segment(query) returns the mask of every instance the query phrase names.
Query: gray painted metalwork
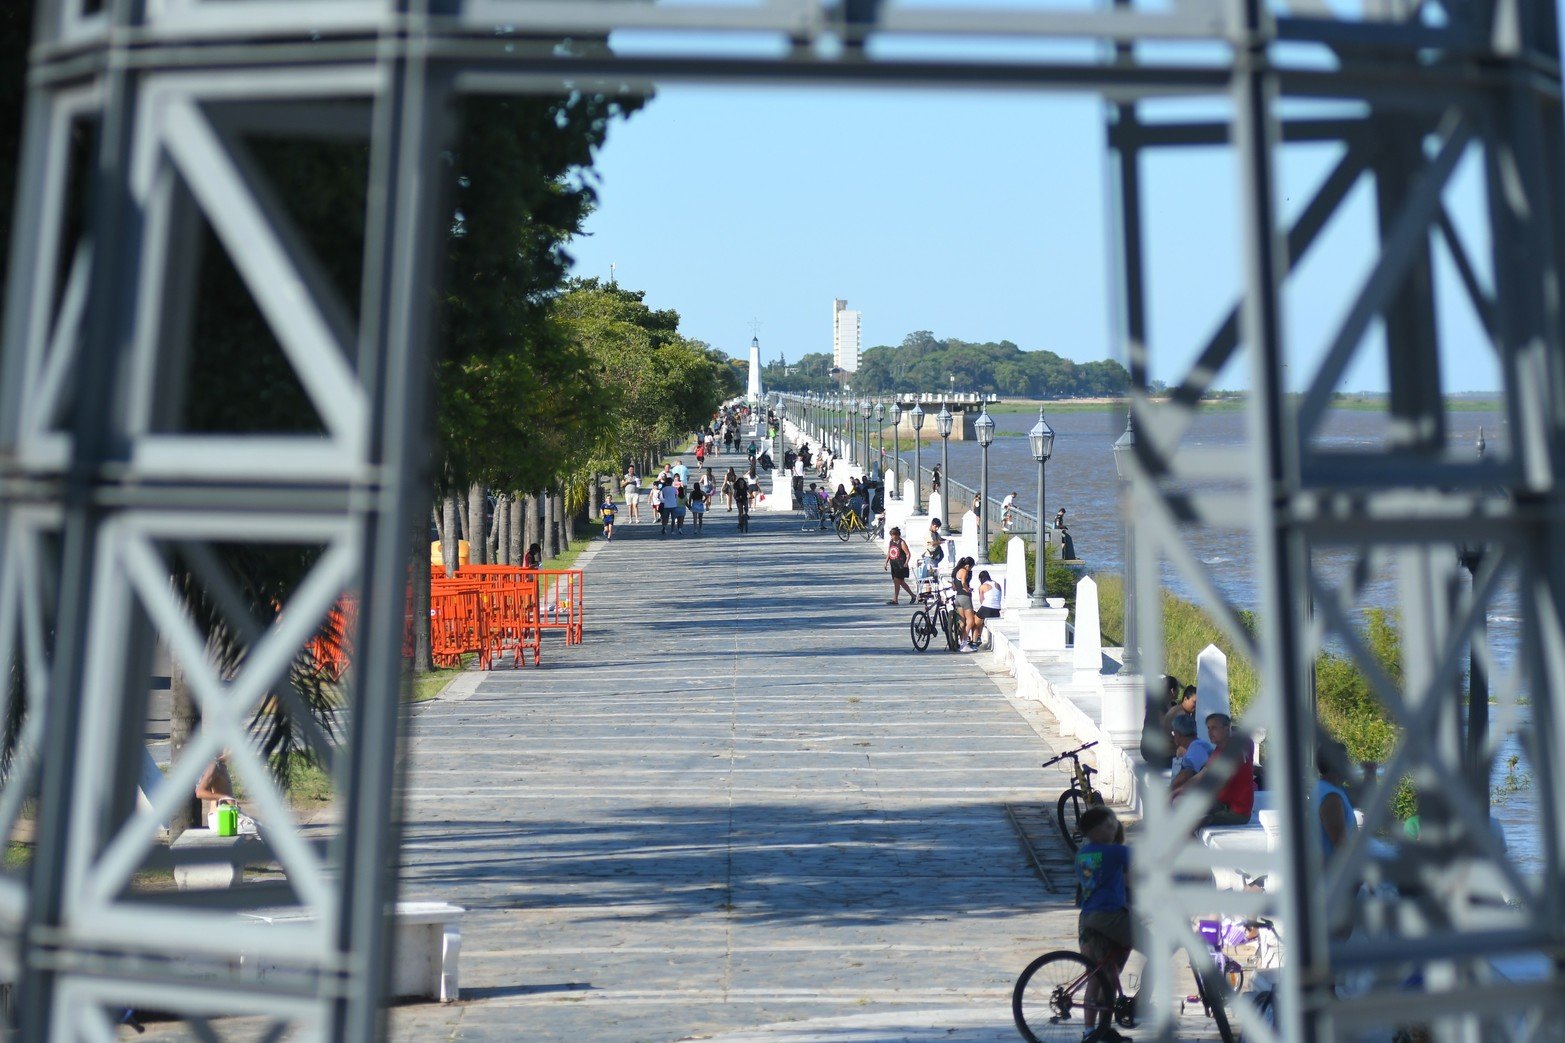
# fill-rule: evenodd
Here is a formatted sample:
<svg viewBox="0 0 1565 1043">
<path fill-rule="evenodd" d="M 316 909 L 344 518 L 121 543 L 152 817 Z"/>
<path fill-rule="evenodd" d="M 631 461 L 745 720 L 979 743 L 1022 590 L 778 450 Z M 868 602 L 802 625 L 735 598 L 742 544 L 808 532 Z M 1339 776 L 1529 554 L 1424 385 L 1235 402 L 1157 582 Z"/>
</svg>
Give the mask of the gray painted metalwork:
<svg viewBox="0 0 1565 1043">
<path fill-rule="evenodd" d="M 447 95 L 572 89 L 639 90 L 658 82 L 961 86 L 1093 92 L 1107 100 L 1113 164 L 1120 329 L 1132 378 L 1134 577 L 1147 590 L 1171 567 L 1187 578 L 1262 678 L 1243 724 L 1266 731 L 1271 782 L 1284 820 L 1280 850 L 1236 859 L 1281 884 L 1273 890 L 1219 895 L 1198 875 L 1218 858 L 1187 838 L 1197 810 L 1147 794 L 1140 895 L 1151 919 L 1153 966 L 1190 940 L 1190 917 L 1219 909 L 1274 914 L 1288 930 L 1278 1032 L 1239 1010 L 1250 1039 L 1338 1039 L 1379 1024 L 1432 1024 L 1438 1039 L 1553 1038 L 1565 999 L 1558 958 L 1565 946 L 1565 550 L 1557 539 L 1565 413 L 1560 293 L 1565 230 L 1553 191 L 1565 175 L 1556 9 L 1538 0 L 1260 4 L 1260 0 L 1190 0 L 1104 8 L 767 0 L 741 5 L 551 0 L 40 0 L 5 328 L 0 417 L 0 653 L 23 666 L 27 720 L 0 802 L 1 831 L 36 794 L 37 851 L 28 877 L 0 879 L 0 975 L 18 980 L 24 1039 L 109 1039 L 115 1006 L 148 1003 L 198 1017 L 252 1013 L 322 1038 L 371 1040 L 377 1034 L 396 815 L 393 800 L 406 535 L 417 517 L 433 256 L 444 226 L 436 194 Z M 1237 160 L 1245 281 L 1241 299 L 1166 403 L 1151 398 L 1140 183 L 1147 149 L 1227 146 Z M 231 968 L 242 934 L 213 902 L 151 906 L 126 894 L 161 816 L 191 784 L 198 759 L 227 744 L 245 765 L 295 897 L 316 919 L 242 937 L 242 946 L 293 968 L 262 986 Z M 229 252 L 326 427 L 321 437 L 210 437 L 172 431 L 168 363 L 188 341 L 189 234 L 199 215 Z M 346 593 L 363 605 L 339 775 L 345 822 L 322 852 L 302 837 L 246 745 L 242 723 L 329 606 Z M 359 328 L 313 268 L 238 144 L 246 129 L 371 140 L 372 177 Z M 316 570 L 233 678 L 212 672 L 167 579 L 166 548 L 241 540 L 320 547 Z M 1355 842 L 1324 866 L 1305 781 L 1313 777 L 1312 661 L 1328 638 L 1363 667 L 1402 737 Z M 1290 356 L 1280 310 L 1289 272 L 1366 178 L 1373 179 L 1382 250 L 1297 401 L 1282 382 Z M 1438 240 L 1485 323 L 1503 374 L 1510 453 L 1454 459 L 1445 452 L 1431 242 Z M 131 805 L 147 650 L 156 633 L 189 673 L 206 718 L 195 749 L 140 811 Z M 1542 878 L 1522 877 L 1495 840 L 1476 788 L 1516 722 L 1518 690 L 1531 700 L 1523 742 L 1537 777 Z M 1331 449 L 1318 436 L 1331 393 L 1379 320 L 1393 386 L 1391 439 L 1369 454 Z M 1193 525 L 1229 529 L 1247 541 L 1262 582 L 1257 631 L 1251 633 L 1181 537 Z M 1241 454 L 1185 444 L 1199 397 L 1229 360 L 1249 361 L 1251 443 Z M 1356 597 L 1377 570 L 1395 571 L 1405 636 L 1401 676 L 1382 670 L 1356 631 Z M 1289 228 L 1280 227 L 1276 163 L 1292 142 L 1338 142 L 1342 156 Z M 1482 154 L 1491 228 L 1487 266 L 1447 214 L 1442 195 L 1462 158 Z M 1486 608 L 1505 582 L 1520 589 L 1527 616 L 1518 670 L 1500 672 L 1481 635 Z M 1403 776 L 1422 788 L 1425 838 L 1378 860 L 1369 845 Z M 1470 645 L 1498 700 L 1489 730 L 1463 747 L 1461 662 Z M 95 126 L 92 209 L 79 242 L 68 214 L 73 130 Z M 991 37 L 1100 41 L 1101 52 L 1041 47 L 1032 61 L 950 46 Z M 1197 94 L 1224 104 L 1224 120 L 1152 120 L 1141 102 Z M 1139 599 L 1146 676 L 1162 663 L 1158 598 Z M 1361 567 L 1341 584 L 1318 573 L 1313 550 L 1351 547 Z M 569 44 L 628 29 L 640 30 L 633 52 Z M 1455 584 L 1457 544 L 1484 545 L 1469 586 Z M 1539 956 L 1532 978 L 1500 981 L 1496 959 Z M 1165 60 L 1139 43 L 1218 44 Z M 1351 936 L 1333 929 L 1339 912 L 1360 926 Z"/>
</svg>

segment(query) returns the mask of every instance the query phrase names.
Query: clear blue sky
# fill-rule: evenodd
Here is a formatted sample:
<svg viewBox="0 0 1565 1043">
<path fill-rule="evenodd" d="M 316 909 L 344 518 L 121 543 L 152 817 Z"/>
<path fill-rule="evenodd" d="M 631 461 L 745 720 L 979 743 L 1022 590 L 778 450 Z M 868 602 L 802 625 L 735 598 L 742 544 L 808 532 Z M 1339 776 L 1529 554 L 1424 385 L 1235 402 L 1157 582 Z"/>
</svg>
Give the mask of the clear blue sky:
<svg viewBox="0 0 1565 1043">
<path fill-rule="evenodd" d="M 685 333 L 743 358 L 757 318 L 764 360 L 830 351 L 832 299 L 841 296 L 863 313 L 864 345 L 896 344 L 915 329 L 969 341 L 1012 340 L 1025 350 L 1047 349 L 1080 361 L 1116 356 L 1110 325 L 1106 160 L 1099 103 L 1090 97 L 999 93 L 664 87 L 646 109 L 614 127 L 597 165 L 601 204 L 572 248 L 578 274 L 608 278 L 612 261 L 621 285 L 647 291 L 650 306 L 678 310 Z M 1154 378 L 1175 381 L 1238 293 L 1239 265 L 1234 159 L 1226 148 L 1153 152 L 1146 166 Z M 1318 358 L 1348 306 L 1353 274 L 1367 272 L 1371 257 L 1372 187 L 1366 180 L 1299 273 L 1286 299 L 1291 348 L 1301 360 Z M 1441 327 L 1452 332 L 1443 361 L 1447 391 L 1492 390 L 1499 382 L 1480 330 L 1458 293 L 1444 293 Z M 1478 164 L 1472 154 L 1446 197 L 1483 270 L 1488 271 Z M 1285 214 L 1293 215 L 1336 156 L 1331 146 L 1291 149 L 1281 172 Z M 1342 390 L 1385 390 L 1386 378 L 1378 351 L 1368 344 L 1340 386 Z M 1248 362 L 1223 372 L 1218 387 L 1246 387 Z M 1436 251 L 1443 285 L 1455 289 L 1443 251 Z"/>
</svg>

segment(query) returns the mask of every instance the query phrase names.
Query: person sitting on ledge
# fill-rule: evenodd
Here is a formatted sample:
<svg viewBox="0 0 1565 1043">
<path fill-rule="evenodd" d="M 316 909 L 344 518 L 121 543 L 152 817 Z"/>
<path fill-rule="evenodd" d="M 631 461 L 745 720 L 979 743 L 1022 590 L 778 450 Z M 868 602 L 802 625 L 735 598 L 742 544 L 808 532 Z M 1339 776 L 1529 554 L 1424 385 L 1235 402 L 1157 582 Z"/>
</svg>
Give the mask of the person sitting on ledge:
<svg viewBox="0 0 1565 1043">
<path fill-rule="evenodd" d="M 1253 763 L 1253 746 L 1248 737 L 1236 731 L 1229 716 L 1220 712 L 1207 715 L 1206 722 L 1214 751 L 1203 767 L 1175 791 L 1176 795 L 1199 786 L 1216 765 L 1232 765 L 1232 773 L 1217 792 L 1211 811 L 1199 822 L 1199 827 L 1244 825 L 1249 823 L 1254 806 L 1255 786 Z"/>
<path fill-rule="evenodd" d="M 1176 794 L 1182 790 L 1186 783 L 1204 768 L 1213 751 L 1213 744 L 1197 737 L 1197 722 L 1193 714 L 1183 713 L 1175 716 L 1171 723 L 1171 733 L 1175 749 L 1172 766 L 1173 774 L 1170 781 L 1171 792 Z"/>
<path fill-rule="evenodd" d="M 194 791 L 195 795 L 202 803 L 202 810 L 207 828 L 215 834 L 218 828 L 217 809 L 224 804 L 232 804 L 238 813 L 238 804 L 228 766 L 229 750 L 223 750 L 208 766 L 198 780 Z M 241 835 L 258 835 L 258 826 L 254 819 L 244 814 L 237 814 L 237 832 Z"/>
</svg>

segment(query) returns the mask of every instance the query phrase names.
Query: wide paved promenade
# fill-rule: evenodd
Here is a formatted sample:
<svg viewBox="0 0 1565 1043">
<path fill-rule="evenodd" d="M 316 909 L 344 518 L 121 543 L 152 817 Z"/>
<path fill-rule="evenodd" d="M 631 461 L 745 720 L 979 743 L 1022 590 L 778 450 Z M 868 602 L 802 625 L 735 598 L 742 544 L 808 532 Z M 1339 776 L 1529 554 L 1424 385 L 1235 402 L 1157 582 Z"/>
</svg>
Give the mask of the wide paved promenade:
<svg viewBox="0 0 1565 1043">
<path fill-rule="evenodd" d="M 1014 977 L 1032 954 L 1074 940 L 1075 909 L 1042 886 L 1004 811 L 1008 802 L 1037 802 L 1061 782 L 1037 767 L 1050 751 L 1046 719 L 1017 708 L 974 656 L 911 650 L 907 607 L 886 607 L 890 587 L 873 544 L 802 532 L 797 515 L 756 514 L 747 536 L 719 506 L 702 536 L 658 537 L 656 525 L 626 526 L 588 565 L 586 643 L 548 646 L 542 667 L 496 671 L 417 711 L 411 744 L 403 898 L 448 900 L 468 907 L 461 958 L 464 1003 L 402 1007 L 393 1015 L 398 1039 L 665 1040 L 689 1039 L 1016 1040 L 1007 1002 Z"/>
</svg>

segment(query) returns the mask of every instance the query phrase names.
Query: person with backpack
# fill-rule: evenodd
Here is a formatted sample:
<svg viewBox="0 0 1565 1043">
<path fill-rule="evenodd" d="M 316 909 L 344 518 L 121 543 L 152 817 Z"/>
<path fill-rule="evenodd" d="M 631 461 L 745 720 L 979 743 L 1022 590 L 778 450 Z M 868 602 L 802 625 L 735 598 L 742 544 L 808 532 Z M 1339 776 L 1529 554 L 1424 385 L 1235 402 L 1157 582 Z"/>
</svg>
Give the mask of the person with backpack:
<svg viewBox="0 0 1565 1043">
<path fill-rule="evenodd" d="M 900 592 L 906 589 L 911 601 L 916 601 L 915 593 L 907 581 L 910 574 L 910 548 L 901 535 L 900 528 L 894 526 L 890 530 L 884 569 L 889 570 L 893 583 L 893 598 L 885 604 L 894 605 L 900 604 Z"/>
</svg>

